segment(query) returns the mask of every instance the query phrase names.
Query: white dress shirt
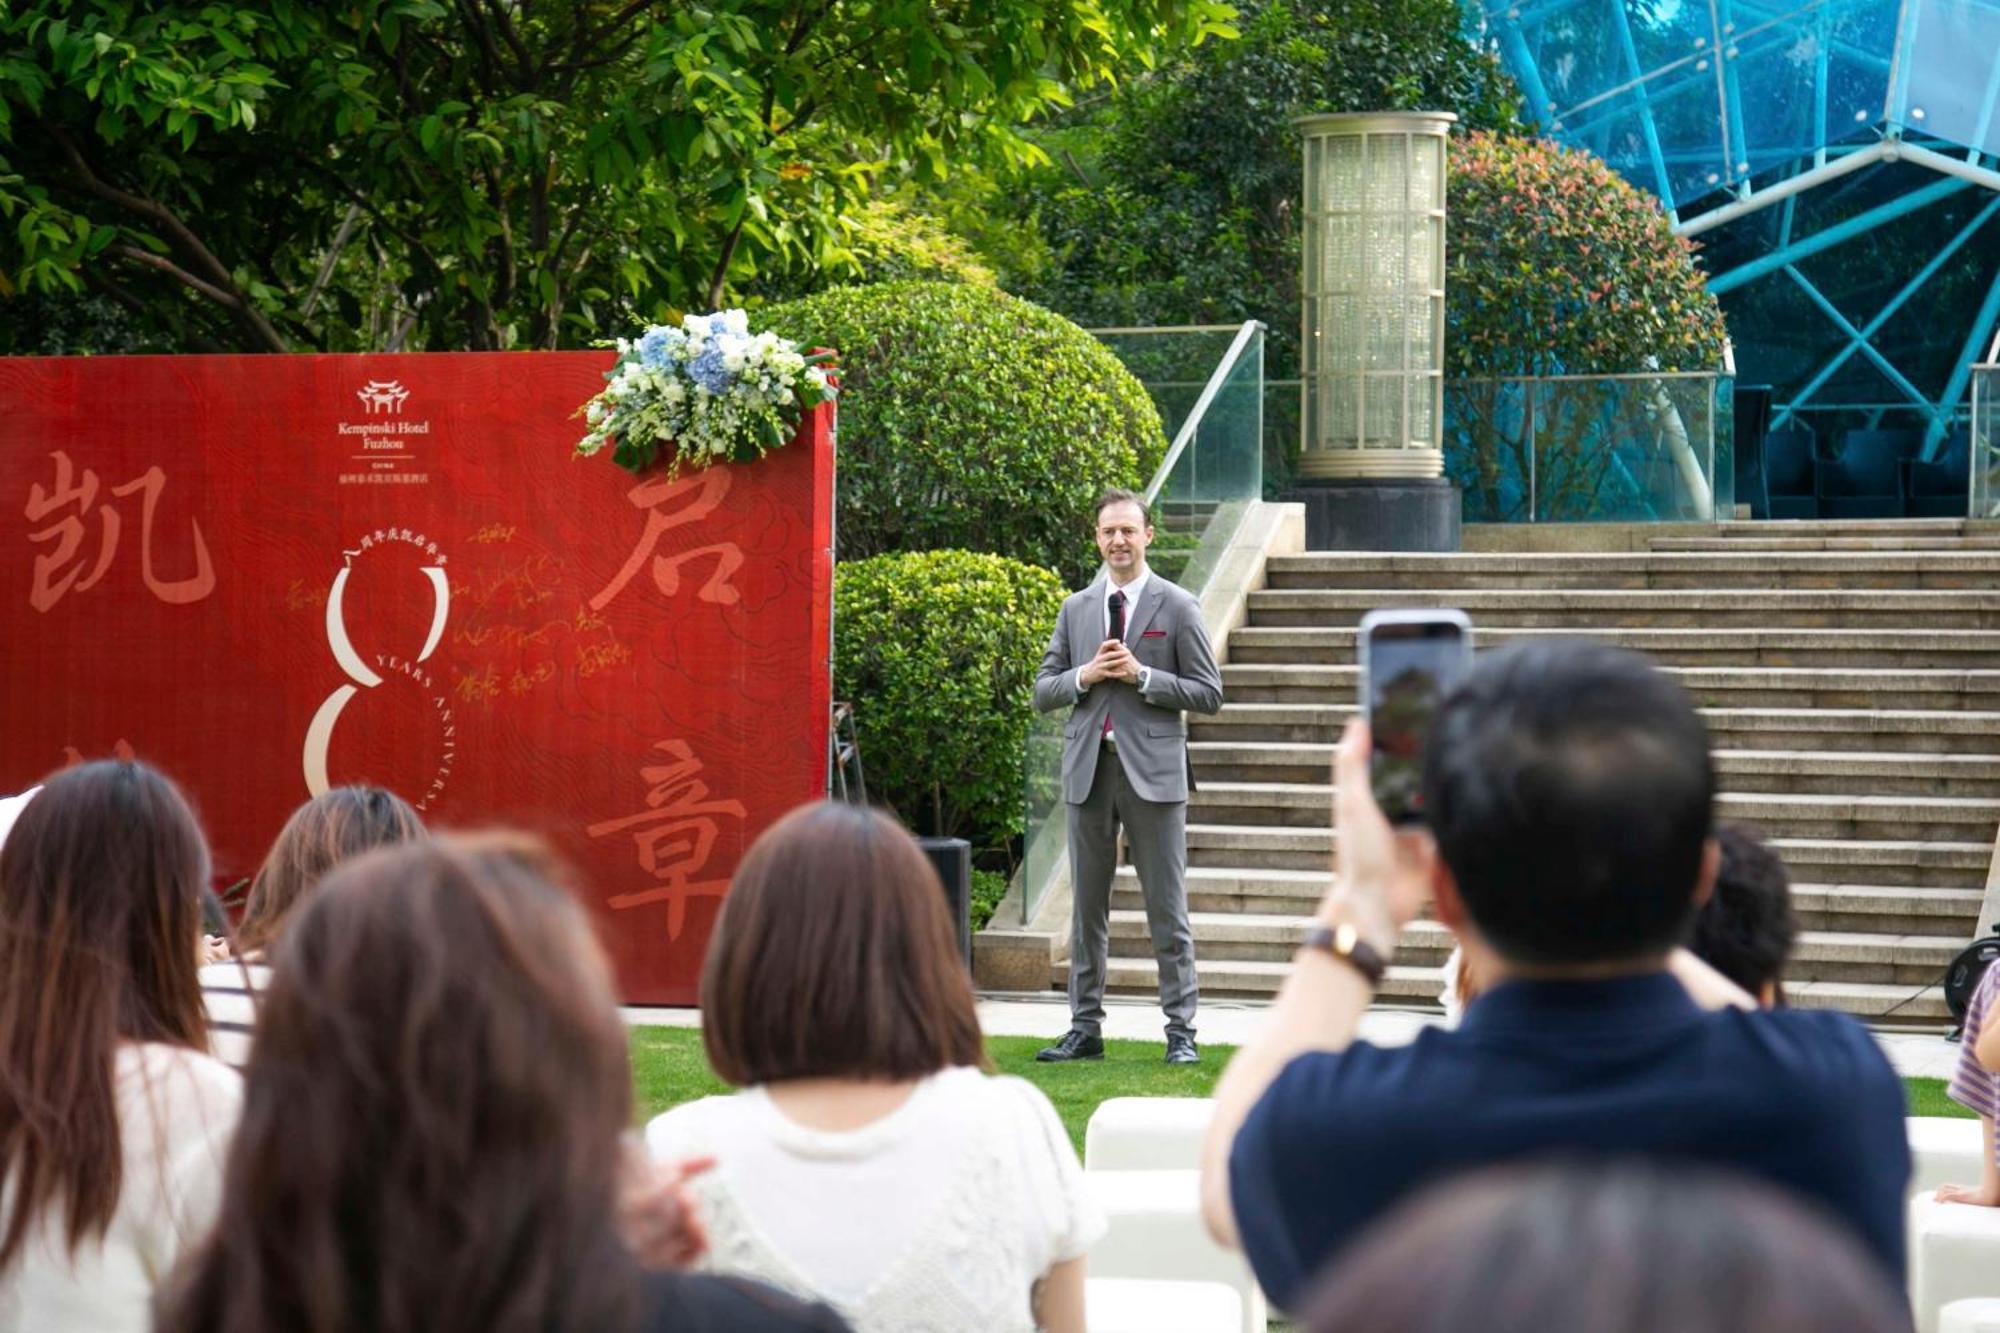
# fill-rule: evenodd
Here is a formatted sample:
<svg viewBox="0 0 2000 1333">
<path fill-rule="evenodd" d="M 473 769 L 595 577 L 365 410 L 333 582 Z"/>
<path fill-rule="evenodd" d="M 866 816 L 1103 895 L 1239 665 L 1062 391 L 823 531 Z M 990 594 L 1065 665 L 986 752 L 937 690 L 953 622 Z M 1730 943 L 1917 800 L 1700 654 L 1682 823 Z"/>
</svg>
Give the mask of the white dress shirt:
<svg viewBox="0 0 2000 1333">
<path fill-rule="evenodd" d="M 1123 628 L 1128 635 L 1138 603 L 1150 576 L 1150 570 L 1142 565 L 1139 574 L 1127 584 L 1120 586 L 1107 575 L 1103 606 L 1103 637 L 1109 639 L 1112 620 L 1110 598 L 1113 592 L 1121 592 L 1125 595 Z M 1143 694 L 1150 680 L 1151 670 L 1141 665 L 1137 687 Z M 1081 685 L 1079 667 L 1078 701 L 1087 693 L 1087 688 Z M 1108 730 L 1105 734 L 1108 739 L 1116 732 Z"/>
</svg>

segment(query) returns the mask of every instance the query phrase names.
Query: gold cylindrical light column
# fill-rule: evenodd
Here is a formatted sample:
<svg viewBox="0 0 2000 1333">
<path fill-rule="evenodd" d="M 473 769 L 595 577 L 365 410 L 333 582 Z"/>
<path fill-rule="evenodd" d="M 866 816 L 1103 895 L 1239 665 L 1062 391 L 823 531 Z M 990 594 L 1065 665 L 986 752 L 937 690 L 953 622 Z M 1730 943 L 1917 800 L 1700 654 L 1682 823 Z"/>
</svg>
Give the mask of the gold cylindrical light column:
<svg viewBox="0 0 2000 1333">
<path fill-rule="evenodd" d="M 1303 434 L 1299 475 L 1302 480 L 1436 478 L 1443 472 L 1441 433 L 1447 133 L 1456 117 L 1446 112 L 1320 114 L 1299 119 L 1304 155 L 1302 356 Z"/>
</svg>

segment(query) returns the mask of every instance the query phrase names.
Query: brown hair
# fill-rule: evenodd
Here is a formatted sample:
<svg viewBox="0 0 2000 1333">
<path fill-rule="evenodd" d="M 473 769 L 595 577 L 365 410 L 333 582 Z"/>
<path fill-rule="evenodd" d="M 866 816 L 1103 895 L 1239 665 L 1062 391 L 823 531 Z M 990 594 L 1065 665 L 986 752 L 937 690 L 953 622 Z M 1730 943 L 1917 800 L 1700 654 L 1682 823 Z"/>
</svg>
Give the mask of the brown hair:
<svg viewBox="0 0 2000 1333">
<path fill-rule="evenodd" d="M 1115 487 L 1104 490 L 1097 498 L 1093 512 L 1094 521 L 1100 517 L 1105 508 L 1115 504 L 1128 503 L 1137 507 L 1142 517 L 1142 526 L 1150 528 L 1153 524 L 1149 506 L 1142 495 L 1128 489 Z"/>
<path fill-rule="evenodd" d="M 289 818 L 252 881 L 245 912 L 235 936 L 240 955 L 270 949 L 292 908 L 338 863 L 375 847 L 424 837 L 424 828 L 418 813 L 400 797 L 380 787 L 359 785 L 334 788 L 303 803 Z"/>
<path fill-rule="evenodd" d="M 1313 1333 L 1596 1333 L 1723 1333 L 1744 1328 L 1783 1333 L 1908 1333 L 1908 1309 L 1882 1267 L 1849 1231 L 1765 1184 L 1684 1164 L 1613 1162 L 1491 1169 L 1432 1188 L 1390 1214 L 1321 1275 L 1305 1326 Z"/>
<path fill-rule="evenodd" d="M 760 836 L 740 863 L 715 929 L 700 984 L 704 1045 L 716 1074 L 738 1086 L 817 1076 L 901 1080 L 986 1061 L 969 977 L 956 948 L 937 873 L 909 834 L 885 814 L 829 801 L 796 809 Z"/>
<path fill-rule="evenodd" d="M 60 1206 L 70 1251 L 108 1228 L 123 1186 L 123 1149 L 116 1102 L 115 1052 L 121 1042 L 158 1042 L 207 1051 L 206 1018 L 197 977 L 202 898 L 209 876 L 209 853 L 194 815 L 172 783 L 148 765 L 100 760 L 56 774 L 24 808 L 0 851 L 0 1177 L 12 1185 L 11 1205 L 0 1225 L 0 1269 L 17 1258 L 35 1219 Z"/>
<path fill-rule="evenodd" d="M 1779 855 L 1750 826 L 1722 821 L 1714 830 L 1721 856 L 1713 893 L 1695 915 L 1689 942 L 1691 951 L 1761 1002 L 1768 987 L 1775 1006 L 1786 1004 L 1783 976 L 1800 928 L 1791 902 L 1789 873 Z"/>
<path fill-rule="evenodd" d="M 412 1333 L 546 1333 L 631 1327 L 645 1278 L 614 1229 L 616 1183 L 632 1104 L 628 1055 L 605 958 L 580 907 L 550 879 L 555 865 L 538 843 L 520 837 L 419 841 L 363 854 L 332 872 L 281 935 L 246 1077 L 243 1113 L 227 1166 L 214 1235 L 181 1272 L 163 1304 L 159 1329 L 168 1332 Z"/>
</svg>

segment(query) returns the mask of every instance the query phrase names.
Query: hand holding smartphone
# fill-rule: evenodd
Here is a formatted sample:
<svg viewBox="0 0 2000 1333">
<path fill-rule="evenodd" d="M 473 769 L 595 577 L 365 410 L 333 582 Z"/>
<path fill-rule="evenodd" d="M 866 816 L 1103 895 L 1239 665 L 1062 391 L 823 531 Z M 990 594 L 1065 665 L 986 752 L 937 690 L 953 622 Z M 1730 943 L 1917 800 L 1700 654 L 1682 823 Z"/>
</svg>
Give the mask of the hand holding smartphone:
<svg viewBox="0 0 2000 1333">
<path fill-rule="evenodd" d="M 1447 608 L 1370 611 L 1359 624 L 1357 654 L 1361 679 L 1361 707 L 1369 724 L 1371 744 L 1370 773 L 1374 797 L 1393 826 L 1423 822 L 1421 787 L 1423 754 L 1433 716 L 1444 697 L 1469 671 L 1472 658 L 1472 626 L 1464 612 Z"/>
</svg>

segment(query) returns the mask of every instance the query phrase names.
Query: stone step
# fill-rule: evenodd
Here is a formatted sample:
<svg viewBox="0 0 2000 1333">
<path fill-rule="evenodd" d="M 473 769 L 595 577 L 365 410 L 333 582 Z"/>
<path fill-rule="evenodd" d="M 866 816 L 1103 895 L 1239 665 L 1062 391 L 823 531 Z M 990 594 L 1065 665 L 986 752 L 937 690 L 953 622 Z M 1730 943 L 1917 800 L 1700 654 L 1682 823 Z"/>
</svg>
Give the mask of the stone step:
<svg viewBox="0 0 2000 1333">
<path fill-rule="evenodd" d="M 2000 711 L 2000 669 L 1855 669 L 1821 670 L 1778 667 L 1666 667 L 1701 705 L 1717 707 L 1777 707 L 1866 708 L 1879 705 L 1931 709 Z M 1271 664 L 1229 664 L 1221 667 L 1225 699 L 1246 703 L 1299 703 L 1338 702 L 1355 698 L 1361 669 L 1354 665 Z"/>
<path fill-rule="evenodd" d="M 1944 535 L 1984 535 L 1996 531 L 1996 523 L 1959 517 L 1920 518 L 1745 520 L 1725 520 L 1713 524 L 1713 535 L 1724 538 L 1877 536 L 1882 537 L 1911 538 Z"/>
<path fill-rule="evenodd" d="M 1212 824 L 1245 824 L 1270 827 L 1332 828 L 1331 799 L 1334 788 L 1328 783 L 1198 781 L 1198 788 L 1189 794 L 1187 812 L 1189 820 Z"/>
<path fill-rule="evenodd" d="M 1716 817 L 1750 823 L 1772 836 L 1937 842 L 1990 840 L 2000 823 L 2000 798 L 1725 792 L 1716 798 Z M 1333 787 L 1329 784 L 1203 782 L 1188 798 L 1188 820 L 1213 825 L 1241 824 L 1270 828 L 1331 828 Z"/>
<path fill-rule="evenodd" d="M 1878 752 L 1920 751 L 1926 753 L 1981 754 L 1996 752 L 1994 737 L 2000 733 L 2000 712 L 1910 709 L 1759 708 L 1701 708 L 1713 746 L 1743 750 L 1803 749 Z M 1355 709 L 1351 702 L 1306 704 L 1228 703 L 1215 715 L 1189 715 L 1191 741 L 1239 743 L 1274 741 L 1332 744 Z"/>
<path fill-rule="evenodd" d="M 1945 936 L 1964 944 L 1981 933 L 1977 916 L 1984 896 L 1981 888 L 1906 888 L 1872 885 L 1834 885 L 1794 883 L 1791 889 L 1793 908 L 1803 929 Z"/>
<path fill-rule="evenodd" d="M 1803 931 L 1797 940 L 1786 978 L 1802 981 L 1847 981 L 1918 984 L 1935 979 L 1970 941 L 1970 937 L 1850 932 Z M 1219 961 L 1282 961 L 1291 957 L 1312 921 L 1305 915 L 1216 913 L 1190 910 L 1189 921 L 1195 937 L 1197 957 Z M 1402 932 L 1395 957 L 1400 964 L 1439 968 L 1457 943 L 1451 932 L 1435 920 L 1412 921 Z M 1113 909 L 1109 915 L 1110 954 L 1119 959 L 1151 959 L 1154 953 L 1144 910 Z"/>
<path fill-rule="evenodd" d="M 1984 589 L 2000 584 L 2000 551 L 1812 552 L 1710 552 L 1422 554 L 1311 553 L 1272 557 L 1266 566 L 1270 589 L 1639 589 L 1709 590 Z"/>
<path fill-rule="evenodd" d="M 1783 859 L 1794 881 L 1822 883 L 1861 882 L 1888 887 L 1983 890 L 1992 853 L 1992 837 L 1970 842 L 1931 842 L 1885 839 L 1876 840 L 1791 836 L 1768 838 L 1770 847 Z"/>
<path fill-rule="evenodd" d="M 1888 1018 L 1900 1023 L 1942 1023 L 1950 1018 L 1941 989 L 1935 985 L 1818 981 L 1787 982 L 1787 999 L 1794 1007 L 1841 1010 L 1865 1018 Z M 1209 1000 L 1238 999 L 1267 1000 L 1273 997 L 1290 969 L 1290 961 L 1204 960 L 1197 956 L 1197 974 L 1203 997 Z M 1439 968 L 1392 963 L 1378 994 L 1381 1005 L 1436 1009 L 1441 979 Z M 1106 988 L 1115 994 L 1157 995 L 1157 971 L 1151 958 L 1109 959 Z M 1055 991 L 1067 987 L 1067 963 L 1051 965 L 1050 984 Z"/>
<path fill-rule="evenodd" d="M 1982 933 L 1977 916 L 1984 892 L 1977 888 L 1915 888 L 1863 883 L 1818 883 L 1794 881 L 1790 894 L 1803 930 L 1858 931 L 1951 938 L 1962 943 Z M 1186 873 L 1187 901 L 1192 912 L 1306 917 L 1312 913 L 1332 883 L 1329 870 L 1245 870 L 1208 866 L 1191 866 Z M 1112 910 L 1143 911 L 1143 898 L 1135 870 L 1128 865 L 1117 868 L 1112 887 Z"/>
<path fill-rule="evenodd" d="M 1908 838 L 1829 837 L 1812 834 L 1783 834 L 1768 839 L 1797 881 L 1827 883 L 1858 881 L 1893 887 L 1983 888 L 1992 851 L 1991 829 L 1978 841 L 1931 841 Z M 1190 822 L 1187 827 L 1188 865 L 1251 872 L 1286 870 L 1330 873 L 1335 832 L 1329 827 Z"/>
<path fill-rule="evenodd" d="M 1248 623 L 1254 626 L 1353 626 L 1370 610 L 1393 607 L 1454 607 L 1467 612 L 1475 626 L 1642 628 L 1648 627 L 1893 628 L 1916 624 L 1939 629 L 2000 629 L 2000 592 L 1988 589 L 1788 590 L 1720 589 L 1661 590 L 1414 588 L 1377 587 L 1339 590 L 1267 588 L 1248 594 Z"/>
<path fill-rule="evenodd" d="M 1763 708 L 1701 708 L 1714 747 L 1738 750 L 1812 749 L 1857 752 L 1914 751 L 1931 754 L 1984 754 L 1994 752 L 1993 737 L 2000 724 L 2000 713 L 1919 709 Z"/>
<path fill-rule="evenodd" d="M 1969 755 L 1884 752 L 1716 750 L 1713 755 L 1721 786 L 1726 791 L 1820 794 L 1851 792 L 1886 795 L 2000 798 L 2000 753 Z M 1321 783 L 1330 775 L 1335 746 L 1326 743 L 1244 742 L 1191 742 L 1190 754 L 1199 783 Z"/>
<path fill-rule="evenodd" d="M 1797 750 L 1790 751 L 1716 750 L 1713 755 L 1719 782 L 1724 792 L 1820 795 L 1859 792 L 1882 796 L 2000 799 L 2000 753 L 1980 754 L 1883 753 Z"/>
<path fill-rule="evenodd" d="M 1649 540 L 1650 549 L 1660 552 L 1697 552 L 1720 551 L 1769 552 L 1831 551 L 1853 552 L 1972 551 L 2000 549 L 2000 536 L 1985 535 L 1906 537 L 1888 536 L 1772 537 L 1657 537 Z"/>
<path fill-rule="evenodd" d="M 1693 667 L 1892 668 L 2000 668 L 2000 630 L 1879 629 L 1875 630 L 1734 628 L 1624 629 L 1478 627 L 1474 634 L 1481 648 L 1508 641 L 1585 636 L 1646 653 L 1661 665 Z M 1356 635 L 1353 628 L 1245 626 L 1231 633 L 1227 648 L 1230 664 L 1296 664 L 1351 665 L 1356 661 Z"/>
</svg>

